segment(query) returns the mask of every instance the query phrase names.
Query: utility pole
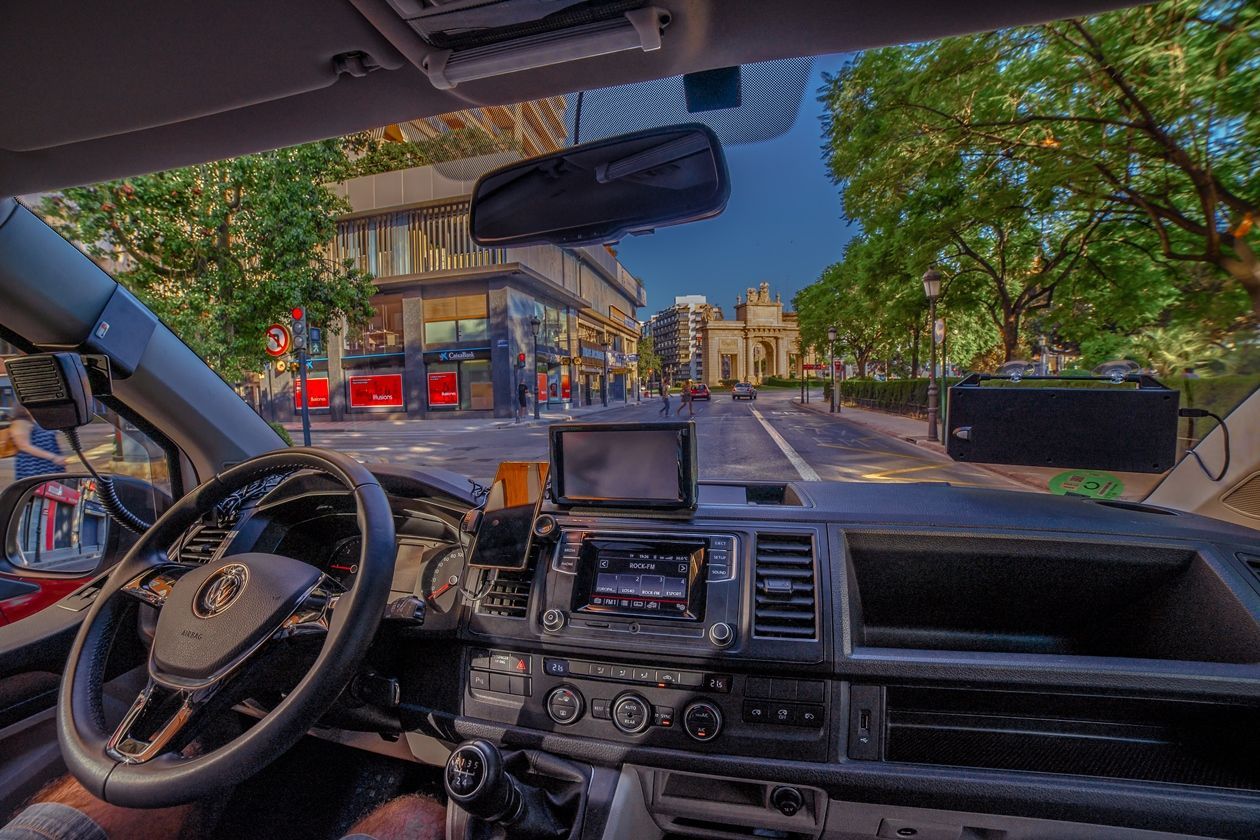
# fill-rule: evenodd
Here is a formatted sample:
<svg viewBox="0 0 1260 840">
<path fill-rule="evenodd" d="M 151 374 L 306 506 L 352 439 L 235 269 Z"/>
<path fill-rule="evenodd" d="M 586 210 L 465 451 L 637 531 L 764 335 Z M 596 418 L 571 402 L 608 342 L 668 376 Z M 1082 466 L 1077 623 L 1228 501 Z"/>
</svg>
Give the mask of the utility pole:
<svg viewBox="0 0 1260 840">
<path fill-rule="evenodd" d="M 292 333 L 294 346 L 298 353 L 299 378 L 301 394 L 301 413 L 303 445 L 307 447 L 311 446 L 311 434 L 309 406 L 307 358 L 308 335 L 306 315 L 304 308 L 300 306 L 293 308 L 291 312 L 292 320 Z"/>
</svg>

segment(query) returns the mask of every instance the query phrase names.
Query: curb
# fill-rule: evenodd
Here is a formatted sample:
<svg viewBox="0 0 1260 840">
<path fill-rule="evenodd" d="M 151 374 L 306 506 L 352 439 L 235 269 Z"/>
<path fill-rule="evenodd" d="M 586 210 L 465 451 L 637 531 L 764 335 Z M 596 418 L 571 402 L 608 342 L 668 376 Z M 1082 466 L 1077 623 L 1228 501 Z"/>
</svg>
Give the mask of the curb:
<svg viewBox="0 0 1260 840">
<path fill-rule="evenodd" d="M 1046 489 L 1041 483 L 1032 481 L 1025 476 L 986 464 L 971 462 L 956 462 L 946 454 L 944 445 L 938 442 L 931 442 L 924 437 L 906 436 L 890 432 L 880 426 L 837 412 L 836 417 L 922 448 L 934 453 L 952 463 L 965 463 L 1031 488 L 1042 491 Z M 821 408 L 814 408 L 812 404 L 803 404 L 798 402 L 794 404 L 818 414 L 831 416 L 831 412 Z"/>
</svg>

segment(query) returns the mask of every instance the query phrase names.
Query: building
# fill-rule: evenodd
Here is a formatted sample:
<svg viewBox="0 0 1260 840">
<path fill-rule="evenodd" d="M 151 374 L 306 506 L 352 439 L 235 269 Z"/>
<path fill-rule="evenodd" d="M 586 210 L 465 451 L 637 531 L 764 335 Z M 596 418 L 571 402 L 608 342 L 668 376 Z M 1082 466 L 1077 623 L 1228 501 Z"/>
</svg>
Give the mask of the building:
<svg viewBox="0 0 1260 840">
<path fill-rule="evenodd" d="M 653 315 L 649 321 L 648 330 L 653 338 L 654 350 L 661 359 L 662 373 L 666 381 L 704 380 L 704 368 L 700 342 L 701 328 L 706 321 L 723 317 L 720 308 L 709 304 L 703 295 L 676 296 L 673 305 Z"/>
<path fill-rule="evenodd" d="M 785 312 L 780 296 L 771 297 L 768 283 L 761 283 L 758 289 L 748 288 L 746 298 L 737 297 L 734 320 L 709 319 L 701 325 L 699 338 L 703 357 L 704 380 L 711 386 L 734 381 L 760 382 L 769 377 L 799 376 L 803 368 L 812 367 L 814 362 L 811 354 L 803 356 L 800 351 L 800 335 L 795 313 Z"/>
<path fill-rule="evenodd" d="M 518 383 L 537 390 L 549 408 L 629 400 L 633 394 L 639 325 L 634 313 L 647 302 L 643 286 L 603 247 L 568 249 L 545 245 L 522 248 L 483 248 L 471 242 L 467 218 L 475 174 L 500 161 L 493 155 L 479 168 L 475 160 L 455 175 L 438 164 L 357 178 L 333 187 L 351 204 L 352 212 L 338 221 L 330 256 L 337 261 L 348 260 L 374 277 L 376 315 L 363 331 L 325 330 L 323 351 L 308 364 L 309 405 L 315 414 L 332 420 L 418 418 L 462 414 L 508 417 L 514 415 Z M 297 407 L 296 375 L 269 371 L 265 388 L 270 394 L 271 416 L 288 420 Z"/>
<path fill-rule="evenodd" d="M 388 125 L 369 133 L 381 138 L 397 142 L 430 140 L 448 132 L 473 129 L 492 137 L 507 140 L 527 158 L 556 151 L 564 147 L 567 134 L 565 122 L 565 97 L 552 97 L 509 105 L 480 107 Z"/>
</svg>

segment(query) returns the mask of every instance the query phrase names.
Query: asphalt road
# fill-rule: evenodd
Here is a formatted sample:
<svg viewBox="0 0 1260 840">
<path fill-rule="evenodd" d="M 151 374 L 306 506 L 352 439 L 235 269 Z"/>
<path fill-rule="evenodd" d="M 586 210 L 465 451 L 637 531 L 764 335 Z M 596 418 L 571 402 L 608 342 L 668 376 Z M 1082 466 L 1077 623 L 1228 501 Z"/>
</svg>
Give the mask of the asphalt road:
<svg viewBox="0 0 1260 840">
<path fill-rule="evenodd" d="M 716 394 L 711 401 L 696 403 L 701 478 L 902 482 L 947 481 L 955 485 L 1029 489 L 1015 482 L 972 465 L 954 463 L 937 454 L 840 418 L 818 414 L 794 403 L 795 391 L 766 389 L 755 402 L 731 400 L 728 394 Z M 440 466 L 472 477 L 483 483 L 491 479 L 500 460 L 546 460 L 547 434 L 545 426 L 514 426 L 465 430 L 458 421 L 432 421 L 406 425 L 379 424 L 381 428 L 336 430 L 316 429 L 311 443 L 344 451 L 366 462 Z M 659 399 L 655 399 L 582 417 L 591 421 L 651 421 L 659 419 Z M 676 412 L 680 402 L 675 396 L 671 405 Z"/>
</svg>

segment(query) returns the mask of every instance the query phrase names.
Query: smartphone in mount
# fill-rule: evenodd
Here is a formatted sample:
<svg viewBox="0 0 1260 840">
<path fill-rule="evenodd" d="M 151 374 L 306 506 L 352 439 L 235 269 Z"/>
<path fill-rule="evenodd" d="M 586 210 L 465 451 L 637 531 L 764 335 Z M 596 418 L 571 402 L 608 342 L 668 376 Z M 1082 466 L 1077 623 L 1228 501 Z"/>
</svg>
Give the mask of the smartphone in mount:
<svg viewBox="0 0 1260 840">
<path fill-rule="evenodd" d="M 527 567 L 532 535 L 532 527 L 542 501 L 547 474 L 547 463 L 502 463 L 487 496 L 473 544 L 468 565 L 472 568 L 503 570 L 521 570 Z"/>
</svg>

